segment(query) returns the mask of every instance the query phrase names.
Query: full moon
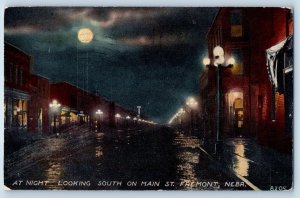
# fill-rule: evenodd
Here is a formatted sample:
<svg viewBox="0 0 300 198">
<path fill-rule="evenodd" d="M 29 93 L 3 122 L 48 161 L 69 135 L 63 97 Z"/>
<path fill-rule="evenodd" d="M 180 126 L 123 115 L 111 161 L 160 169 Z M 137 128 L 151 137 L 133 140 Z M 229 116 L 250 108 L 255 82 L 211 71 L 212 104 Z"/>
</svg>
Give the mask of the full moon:
<svg viewBox="0 0 300 198">
<path fill-rule="evenodd" d="M 78 40 L 83 43 L 90 43 L 92 40 L 94 35 L 92 31 L 88 28 L 83 28 L 79 30 L 78 33 Z"/>
</svg>

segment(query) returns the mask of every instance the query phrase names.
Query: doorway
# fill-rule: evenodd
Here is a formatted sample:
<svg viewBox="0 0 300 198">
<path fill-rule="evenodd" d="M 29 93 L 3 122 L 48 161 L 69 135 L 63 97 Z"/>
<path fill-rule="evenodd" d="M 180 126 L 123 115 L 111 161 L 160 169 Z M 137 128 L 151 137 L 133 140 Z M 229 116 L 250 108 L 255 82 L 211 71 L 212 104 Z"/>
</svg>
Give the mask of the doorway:
<svg viewBox="0 0 300 198">
<path fill-rule="evenodd" d="M 236 98 L 233 103 L 234 123 L 233 122 L 235 135 L 237 137 L 239 137 L 243 136 L 244 120 L 244 112 L 243 103 L 243 99 L 239 98 Z"/>
</svg>

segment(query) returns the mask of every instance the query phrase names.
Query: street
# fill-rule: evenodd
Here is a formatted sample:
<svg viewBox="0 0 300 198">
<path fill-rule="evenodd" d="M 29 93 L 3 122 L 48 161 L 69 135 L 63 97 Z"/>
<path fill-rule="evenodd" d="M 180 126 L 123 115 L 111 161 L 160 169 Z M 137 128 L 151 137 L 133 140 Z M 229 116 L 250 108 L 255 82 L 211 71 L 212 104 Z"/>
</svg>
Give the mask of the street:
<svg viewBox="0 0 300 198">
<path fill-rule="evenodd" d="M 39 140 L 5 157 L 5 183 L 9 188 L 16 189 L 101 189 L 108 190 L 112 189 L 165 190 L 172 190 L 176 189 L 185 190 L 193 189 L 206 190 L 231 189 L 236 190 L 256 190 L 257 184 L 266 189 L 271 188 L 263 176 L 256 175 L 261 171 L 253 169 L 252 163 L 241 155 L 229 156 L 231 152 L 226 152 L 227 158 L 222 160 L 222 165 L 203 149 L 203 141 L 190 134 L 184 134 L 170 128 L 162 127 L 121 131 L 91 131 L 85 126 L 73 128 L 57 137 L 53 136 Z M 259 176 L 247 184 L 247 178 L 252 179 L 252 175 Z M 286 180 L 286 189 L 290 181 Z M 232 166 L 234 171 L 229 171 Z"/>
</svg>

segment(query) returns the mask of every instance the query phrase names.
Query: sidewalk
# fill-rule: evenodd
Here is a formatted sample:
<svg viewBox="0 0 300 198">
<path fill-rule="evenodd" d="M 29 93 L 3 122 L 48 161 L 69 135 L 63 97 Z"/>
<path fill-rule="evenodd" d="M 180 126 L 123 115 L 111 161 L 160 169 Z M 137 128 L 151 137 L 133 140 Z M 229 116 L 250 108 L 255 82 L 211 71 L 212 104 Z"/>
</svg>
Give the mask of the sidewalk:
<svg viewBox="0 0 300 198">
<path fill-rule="evenodd" d="M 203 141 L 202 147 L 202 151 L 223 167 L 241 179 L 250 182 L 249 184 L 258 190 L 288 190 L 292 188 L 293 184 L 293 159 L 291 155 L 281 153 L 266 147 L 259 145 L 252 139 L 238 138 L 225 139 L 216 146 L 214 141 Z"/>
</svg>

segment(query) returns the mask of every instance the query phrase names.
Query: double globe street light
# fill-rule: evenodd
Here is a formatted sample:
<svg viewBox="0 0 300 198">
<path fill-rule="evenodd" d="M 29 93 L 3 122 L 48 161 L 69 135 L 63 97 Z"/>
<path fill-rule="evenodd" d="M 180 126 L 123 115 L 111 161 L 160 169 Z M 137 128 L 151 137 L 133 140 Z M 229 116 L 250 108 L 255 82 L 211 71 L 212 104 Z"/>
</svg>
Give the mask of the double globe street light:
<svg viewBox="0 0 300 198">
<path fill-rule="evenodd" d="M 195 127 L 194 124 L 195 124 L 194 121 L 194 111 L 197 107 L 198 106 L 198 102 L 192 97 L 189 97 L 186 102 L 186 104 L 190 109 L 191 119 L 190 117 L 191 121 L 190 119 L 191 125 L 191 131 L 193 131 Z"/>
<path fill-rule="evenodd" d="M 97 130 L 101 129 L 100 128 L 101 117 L 103 114 L 103 113 L 99 108 L 96 112 L 97 118 L 98 119 L 97 124 Z"/>
<path fill-rule="evenodd" d="M 119 124 L 119 119 L 121 119 L 121 116 L 119 113 L 115 114 L 116 124 L 117 128 Z"/>
<path fill-rule="evenodd" d="M 126 127 L 129 128 L 130 124 L 131 117 L 128 115 L 126 117 Z"/>
<path fill-rule="evenodd" d="M 58 113 L 59 115 L 61 105 L 62 104 L 58 103 L 58 101 L 54 99 L 49 105 L 50 108 L 52 113 L 53 113 L 53 118 L 54 122 L 53 129 L 53 133 L 55 134 L 57 130 L 56 121 Z"/>
<path fill-rule="evenodd" d="M 223 117 L 221 110 L 222 110 L 221 105 L 221 98 L 223 101 L 222 84 L 221 86 L 222 80 L 222 78 L 220 81 L 221 74 L 220 76 L 220 72 L 221 68 L 231 68 L 235 63 L 235 59 L 232 57 L 228 58 L 226 62 L 225 59 L 225 54 L 223 48 L 220 46 L 216 46 L 213 50 L 213 55 L 214 61 L 212 66 L 210 58 L 206 57 L 203 60 L 203 64 L 208 67 L 215 67 L 217 70 L 217 100 L 217 121 L 216 134 L 216 138 L 217 144 L 220 140 L 220 132 L 222 129 L 221 120 L 222 115 Z"/>
</svg>

